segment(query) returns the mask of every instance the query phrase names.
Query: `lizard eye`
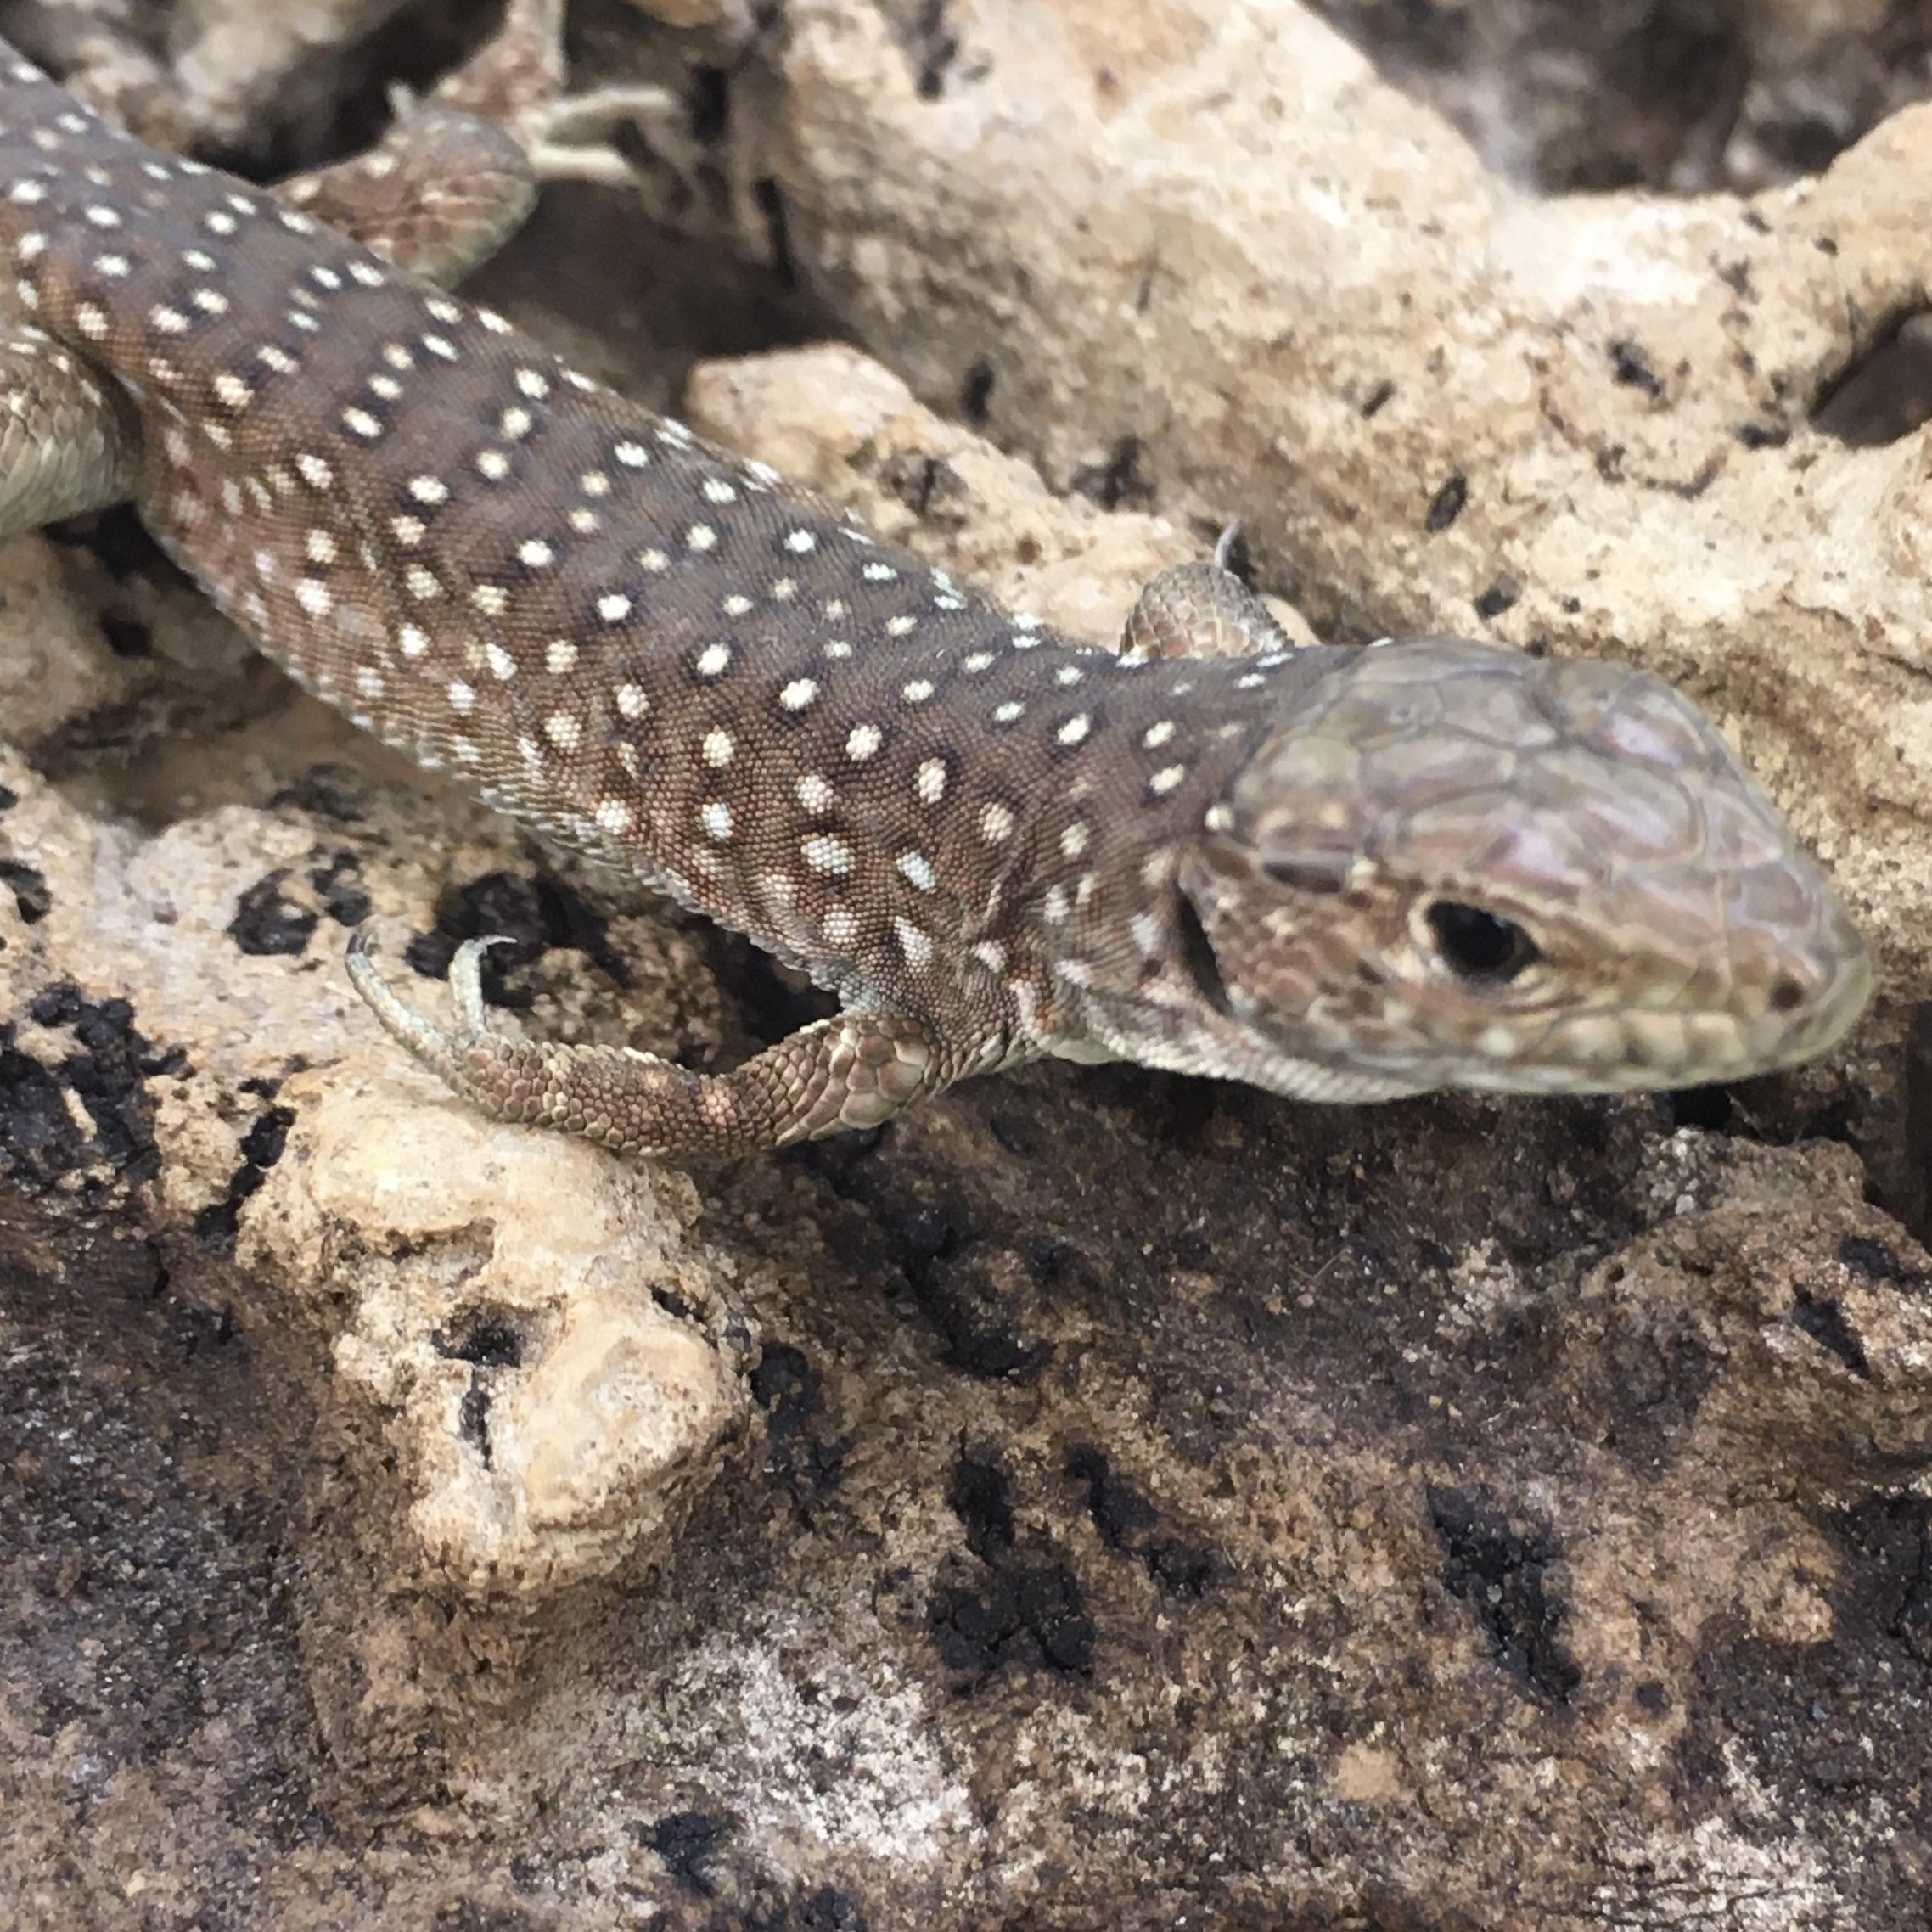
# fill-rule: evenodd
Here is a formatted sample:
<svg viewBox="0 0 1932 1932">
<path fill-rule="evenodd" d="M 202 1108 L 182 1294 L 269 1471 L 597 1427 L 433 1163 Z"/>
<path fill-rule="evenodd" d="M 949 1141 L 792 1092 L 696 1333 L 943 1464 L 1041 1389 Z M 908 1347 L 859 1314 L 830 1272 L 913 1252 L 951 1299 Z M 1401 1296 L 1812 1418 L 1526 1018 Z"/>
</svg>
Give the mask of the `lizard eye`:
<svg viewBox="0 0 1932 1932">
<path fill-rule="evenodd" d="M 1459 979 L 1480 987 L 1508 985 L 1542 957 L 1540 951 L 1522 925 L 1474 906 L 1440 900 L 1429 905 L 1424 917 L 1439 958 Z"/>
</svg>

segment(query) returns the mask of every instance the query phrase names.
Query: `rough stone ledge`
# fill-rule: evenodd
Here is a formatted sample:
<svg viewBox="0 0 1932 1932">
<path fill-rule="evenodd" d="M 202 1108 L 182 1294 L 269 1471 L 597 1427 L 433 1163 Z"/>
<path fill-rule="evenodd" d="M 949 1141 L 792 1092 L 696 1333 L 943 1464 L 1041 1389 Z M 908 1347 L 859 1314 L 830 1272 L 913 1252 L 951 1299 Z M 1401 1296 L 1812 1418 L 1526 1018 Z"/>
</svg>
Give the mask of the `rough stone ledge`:
<svg viewBox="0 0 1932 1932">
<path fill-rule="evenodd" d="M 472 1120 L 395 1058 L 341 984 L 339 938 L 363 912 L 408 919 L 438 947 L 485 918 L 526 940 L 514 986 L 544 1031 L 734 1053 L 737 1008 L 783 1003 L 685 924 L 564 868 L 233 660 L 232 635 L 172 592 L 27 541 L 0 557 L 5 716 L 0 877 L 0 1149 L 12 1177 L 0 1227 L 0 1867 L 28 1925 L 355 1924 L 941 1926 L 1311 1923 L 1873 1932 L 1923 1901 L 1932 1710 L 1926 1499 L 1932 1260 L 1877 1207 L 1840 1136 L 1911 1115 L 1895 1026 L 1819 1072 L 1728 1098 L 1702 1132 L 1644 1102 L 1323 1112 L 1143 1076 L 1050 1070 L 971 1087 L 880 1136 L 688 1182 Z M 1072 507 L 844 351 L 704 372 L 692 407 L 931 552 L 1104 637 L 1140 577 L 1237 511 L 1318 615 L 1359 593 L 1361 630 L 1467 616 L 1485 518 L 1531 558 L 1550 528 L 1603 576 L 1558 643 L 1682 654 L 1789 801 L 1816 781 L 1828 829 L 1855 783 L 1833 751 L 1884 648 L 1822 654 L 1753 631 L 1705 655 L 1721 593 L 1757 606 L 1793 556 L 1723 585 L 1681 581 L 1700 506 L 1762 451 L 1686 497 L 1674 384 L 1708 448 L 1752 371 L 1652 357 L 1665 396 L 1602 378 L 1602 291 L 1523 290 L 1545 218 L 1613 247 L 1662 250 L 1649 300 L 1705 346 L 1723 336 L 1696 247 L 1755 234 L 1786 323 L 1813 301 L 1809 348 L 1763 368 L 1823 369 L 1850 342 L 1834 277 L 1884 278 L 1846 244 L 1805 280 L 1738 211 L 1623 202 L 1538 216 L 1459 176 L 1439 133 L 1281 7 L 1058 8 L 1053 34 L 919 100 L 868 12 L 824 0 L 791 8 L 782 138 L 825 173 L 786 173 L 808 264 L 866 186 L 882 233 L 931 198 L 919 248 L 853 250 L 851 308 L 934 393 L 992 358 L 991 425 L 1067 476 L 1150 480 L 1174 523 Z M 1918 191 L 1895 127 L 1785 210 L 1794 232 L 1874 170 L 1901 225 Z M 1270 303 L 1296 322 L 1215 417 L 1202 399 Z M 110 649 L 98 620 L 121 599 L 198 668 Z M 1480 200 L 1463 241 L 1516 252 L 1464 265 L 1420 186 Z M 1912 444 L 1856 460 L 1815 451 L 1842 508 Z M 1024 208 L 1021 138 L 1050 161 L 1093 156 Z M 1462 513 L 1416 534 L 1462 438 Z M 1914 845 L 1895 859 L 1890 935 L 1910 932 Z M 1671 633 L 1640 559 L 1650 543 L 1688 621 Z M 1152 270 L 1144 335 L 1122 293 L 1122 259 Z M 1613 487 L 1594 457 L 1618 443 L 1653 485 Z M 1394 372 L 1398 390 L 1367 416 L 1342 383 Z M 1829 851 L 1859 885 L 1863 817 Z M 1294 86 L 1306 130 L 1257 98 Z"/>
</svg>

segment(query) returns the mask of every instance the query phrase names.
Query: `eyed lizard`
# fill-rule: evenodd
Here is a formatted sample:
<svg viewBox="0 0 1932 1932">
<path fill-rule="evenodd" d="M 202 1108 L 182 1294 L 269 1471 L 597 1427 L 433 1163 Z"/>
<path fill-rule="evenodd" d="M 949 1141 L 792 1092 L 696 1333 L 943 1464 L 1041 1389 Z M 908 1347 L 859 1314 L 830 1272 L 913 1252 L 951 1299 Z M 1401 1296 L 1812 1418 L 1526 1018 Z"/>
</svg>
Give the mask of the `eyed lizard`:
<svg viewBox="0 0 1932 1932">
<path fill-rule="evenodd" d="M 7 424 L 0 532 L 131 497 L 161 543 L 269 656 L 361 726 L 546 833 L 752 939 L 838 995 L 841 1010 L 727 1073 L 702 1076 L 641 1051 L 526 1042 L 491 1030 L 473 941 L 452 963 L 453 1028 L 408 1008 L 353 944 L 351 975 L 383 1025 L 460 1094 L 500 1116 L 563 1127 L 627 1153 L 733 1153 L 879 1122 L 920 1094 L 1040 1055 L 1127 1059 L 1321 1101 L 1368 1101 L 1451 1086 L 1531 1093 L 1632 1089 L 1737 1077 L 1818 1053 L 1846 1032 L 1870 992 L 1870 959 L 1845 908 L 1708 720 L 1663 682 L 1612 664 L 1539 660 L 1457 637 L 1297 649 L 1238 580 L 1206 564 L 1164 572 L 1142 593 L 1119 655 L 1079 649 L 690 433 L 600 387 L 502 319 L 443 289 L 515 225 L 532 192 L 519 144 L 466 108 L 492 95 L 525 108 L 556 71 L 559 0 L 518 0 L 501 44 L 400 124 L 376 153 L 272 194 L 132 140 L 0 47 L 0 222 L 18 321 L 0 340 Z"/>
</svg>

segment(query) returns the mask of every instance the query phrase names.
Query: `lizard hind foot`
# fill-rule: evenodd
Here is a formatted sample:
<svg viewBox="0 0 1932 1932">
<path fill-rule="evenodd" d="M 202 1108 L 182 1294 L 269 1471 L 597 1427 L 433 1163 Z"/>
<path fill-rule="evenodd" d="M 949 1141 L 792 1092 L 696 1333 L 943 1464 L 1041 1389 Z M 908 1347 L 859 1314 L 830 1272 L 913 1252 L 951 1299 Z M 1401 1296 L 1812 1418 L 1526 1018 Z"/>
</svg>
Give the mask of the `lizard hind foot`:
<svg viewBox="0 0 1932 1932">
<path fill-rule="evenodd" d="M 375 963 L 375 942 L 368 926 L 353 932 L 346 947 L 346 969 L 352 986 L 385 1030 L 418 1060 L 460 1094 L 499 1115 L 515 1118 L 480 1090 L 470 1070 L 474 1060 L 496 1058 L 494 1049 L 508 1049 L 521 1044 L 491 1031 L 481 987 L 481 960 L 490 946 L 511 943 L 505 935 L 495 935 L 463 941 L 451 959 L 447 977 L 457 1017 L 457 1025 L 445 1029 L 418 1013 L 395 991 Z"/>
<path fill-rule="evenodd" d="M 656 1055 L 630 1048 L 525 1041 L 492 1028 L 486 1010 L 481 982 L 481 962 L 490 946 L 512 943 L 502 935 L 466 941 L 456 949 L 446 974 L 456 1021 L 446 1028 L 417 1012 L 396 992 L 375 966 L 372 938 L 362 928 L 350 941 L 345 961 L 351 984 L 386 1031 L 458 1097 L 498 1120 L 555 1128 L 626 1154 L 654 1154 L 700 1151 L 721 1140 L 720 1128 L 744 1133 L 753 1124 L 702 1097 L 707 1080 Z"/>
<path fill-rule="evenodd" d="M 456 1094 L 497 1119 L 559 1129 L 622 1154 L 649 1156 L 740 1155 L 845 1129 L 876 1126 L 918 1095 L 946 1083 L 940 1057 L 918 1023 L 885 1014 L 845 1014 L 808 1025 L 727 1074 L 698 1074 L 660 1056 L 627 1047 L 527 1042 L 491 1029 L 480 981 L 482 955 L 497 939 L 471 940 L 458 946 L 448 970 L 457 1024 L 441 1027 L 408 1006 L 382 978 L 365 929 L 350 940 L 346 963 L 351 983 L 387 1032 Z"/>
</svg>

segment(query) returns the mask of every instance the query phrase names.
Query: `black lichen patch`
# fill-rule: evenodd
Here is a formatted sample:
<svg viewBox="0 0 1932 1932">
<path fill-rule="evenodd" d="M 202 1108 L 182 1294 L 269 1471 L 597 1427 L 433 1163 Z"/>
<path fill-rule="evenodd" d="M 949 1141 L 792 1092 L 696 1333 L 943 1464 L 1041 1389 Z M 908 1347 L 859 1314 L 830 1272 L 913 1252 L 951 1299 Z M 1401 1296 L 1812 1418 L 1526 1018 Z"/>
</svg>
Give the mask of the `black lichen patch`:
<svg viewBox="0 0 1932 1932">
<path fill-rule="evenodd" d="M 491 1393 L 480 1378 L 474 1379 L 460 1401 L 458 1412 L 458 1433 L 461 1439 L 473 1445 L 486 1471 L 493 1469 L 493 1447 L 487 1426 Z"/>
<path fill-rule="evenodd" d="M 1474 599 L 1474 609 L 1478 616 L 1485 621 L 1490 621 L 1504 614 L 1520 600 L 1523 592 L 1521 583 L 1508 573 L 1502 573 Z"/>
<path fill-rule="evenodd" d="M 1620 385 L 1638 388 L 1653 402 L 1663 402 L 1666 395 L 1665 384 L 1655 371 L 1645 350 L 1635 341 L 1620 340 L 1609 344 L 1613 380 Z"/>
<path fill-rule="evenodd" d="M 962 381 L 960 413 L 969 427 L 984 428 L 991 418 L 991 401 L 996 381 L 996 373 L 990 362 L 982 358 L 969 365 Z"/>
<path fill-rule="evenodd" d="M 924 1322 L 940 1339 L 941 1360 L 976 1377 L 1016 1380 L 1034 1375 L 1053 1358 L 1051 1347 L 1026 1340 L 1025 1318 L 1029 1306 L 1049 1283 L 1041 1260 L 985 1238 L 975 1227 L 974 1213 L 945 1176 L 933 1176 L 931 1186 L 897 1183 L 866 1157 L 862 1137 L 849 1136 L 811 1144 L 800 1150 L 803 1164 L 865 1212 L 883 1248 L 876 1272 L 896 1271 L 902 1287 L 894 1300 L 898 1313 Z"/>
<path fill-rule="evenodd" d="M 943 458 L 902 451 L 890 458 L 879 469 L 879 483 L 926 522 L 958 523 L 958 509 L 969 498 L 968 486 L 958 470 Z"/>
<path fill-rule="evenodd" d="M 48 1067 L 18 1047 L 15 1028 L 0 1025 L 0 1170 L 13 1182 L 45 1188 L 61 1175 L 89 1164 L 93 1146 L 68 1114 L 59 1081 Z"/>
<path fill-rule="evenodd" d="M 1845 1317 L 1841 1301 L 1802 1290 L 1796 1296 L 1789 1316 L 1794 1324 L 1822 1345 L 1861 1379 L 1869 1380 L 1872 1373 L 1867 1352 Z"/>
<path fill-rule="evenodd" d="M 929 1629 L 946 1666 L 977 1682 L 1008 1665 L 1042 1668 L 1059 1676 L 1087 1675 L 1092 1671 L 1097 1634 L 1076 1576 L 1051 1550 L 1022 1550 L 1017 1541 L 1011 1479 L 991 1456 L 969 1452 L 957 1464 L 948 1487 L 948 1502 L 963 1525 L 968 1548 L 979 1564 L 978 1575 L 944 1581 L 934 1591 L 928 1609 Z"/>
<path fill-rule="evenodd" d="M 285 1149 L 287 1133 L 295 1117 L 291 1109 L 272 1104 L 259 1114 L 240 1138 L 241 1161 L 231 1177 L 222 1199 L 201 1209 L 195 1217 L 194 1232 L 198 1242 L 210 1253 L 226 1254 L 233 1252 L 242 1206 L 261 1186 Z"/>
<path fill-rule="evenodd" d="M 919 0 L 901 35 L 913 67 L 916 93 L 922 100 L 935 101 L 943 96 L 948 76 L 960 53 L 960 41 L 947 23 L 948 0 Z"/>
<path fill-rule="evenodd" d="M 316 903 L 300 903 L 284 890 L 289 877 L 288 869 L 277 869 L 244 891 L 227 930 L 243 952 L 253 956 L 298 956 L 303 952 L 324 914 L 344 929 L 355 929 L 367 920 L 373 907 L 357 856 L 341 847 L 317 847 L 311 855 L 304 878 Z"/>
<path fill-rule="evenodd" d="M 913 1280 L 914 1300 L 942 1339 L 942 1360 L 978 1378 L 997 1380 L 1025 1379 L 1037 1373 L 1052 1357 L 1050 1345 L 1027 1342 L 1022 1323 L 1029 1271 L 1012 1250 L 976 1241 L 938 1256 Z"/>
<path fill-rule="evenodd" d="M 338 924 L 351 930 L 361 926 L 368 918 L 373 906 L 357 857 L 347 850 L 338 849 L 317 856 L 307 876 L 324 913 Z"/>
<path fill-rule="evenodd" d="M 186 1061 L 178 1049 L 160 1053 L 132 1025 L 132 1007 L 125 1000 L 93 1001 L 69 982 L 45 989 L 31 1003 L 29 1014 L 37 1026 L 70 1031 L 75 1045 L 56 1064 L 44 1064 L 20 1047 L 17 1028 L 0 1025 L 0 1171 L 28 1188 L 45 1188 L 71 1173 L 101 1165 L 131 1181 L 149 1180 L 160 1169 L 144 1082 L 154 1076 L 180 1073 Z M 75 1120 L 62 1089 L 77 1099 L 93 1126 L 91 1137 Z"/>
<path fill-rule="evenodd" d="M 900 1213 L 882 1204 L 881 1224 L 903 1271 L 910 1303 L 941 1339 L 941 1360 L 975 1377 L 996 1380 L 1026 1378 L 1036 1373 L 1051 1358 L 1051 1348 L 1025 1340 L 1024 1313 L 1038 1277 L 1022 1258 L 1007 1247 L 969 1237 L 944 1203 L 903 1204 Z"/>
<path fill-rule="evenodd" d="M 947 1503 L 965 1529 L 968 1548 L 984 1563 L 997 1563 L 1010 1553 L 1015 1542 L 1012 1482 L 1003 1468 L 991 1456 L 966 1453 L 956 1463 L 948 1485 Z"/>
<path fill-rule="evenodd" d="M 493 1448 L 488 1428 L 492 1396 L 492 1371 L 519 1368 L 525 1358 L 525 1339 L 516 1317 L 486 1307 L 468 1311 L 450 1331 L 436 1330 L 430 1338 L 433 1349 L 444 1358 L 468 1362 L 473 1368 L 469 1384 L 459 1403 L 458 1435 L 475 1449 L 485 1469 L 493 1468 Z"/>
<path fill-rule="evenodd" d="M 944 1664 L 975 1682 L 1011 1665 L 1042 1667 L 1060 1676 L 1086 1676 L 1092 1672 L 1097 1634 L 1076 1577 L 1064 1563 L 1014 1561 L 973 1585 L 944 1584 L 934 1592 L 928 1621 Z"/>
<path fill-rule="evenodd" d="M 1903 1261 L 1887 1244 L 1870 1237 L 1852 1235 L 1843 1238 L 1837 1250 L 1837 1259 L 1849 1272 L 1869 1282 L 1913 1290 L 1924 1290 L 1928 1282 L 1926 1272 Z"/>
<path fill-rule="evenodd" d="M 766 1472 L 787 1490 L 801 1511 L 807 1511 L 812 1502 L 839 1487 L 853 1440 L 850 1435 L 827 1439 L 813 1425 L 823 1409 L 823 1378 L 802 1351 L 789 1344 L 767 1343 L 750 1380 L 752 1396 L 767 1417 Z"/>
<path fill-rule="evenodd" d="M 36 868 L 23 862 L 0 859 L 0 886 L 11 890 L 21 923 L 31 926 L 42 921 L 52 908 L 52 896 L 44 875 Z"/>
<path fill-rule="evenodd" d="M 800 1432 L 822 1409 L 823 1395 L 823 1379 L 803 1351 L 788 1344 L 767 1344 L 750 1379 L 753 1397 L 767 1416 L 770 1433 L 774 1435 L 793 1435 Z"/>
<path fill-rule="evenodd" d="M 1581 1681 L 1581 1672 L 1562 1644 L 1562 1614 L 1545 1589 L 1547 1571 L 1560 1553 L 1547 1529 L 1522 1530 L 1484 1496 L 1432 1487 L 1428 1498 L 1433 1525 L 1446 1553 L 1441 1576 L 1447 1589 L 1473 1611 L 1502 1669 L 1538 1695 L 1560 1705 L 1568 1704 Z"/>
<path fill-rule="evenodd" d="M 668 1875 L 688 1895 L 706 1900 L 716 1896 L 719 1888 L 717 1865 L 720 1853 L 737 1828 L 729 1817 L 694 1810 L 671 1813 L 649 1823 L 632 1826 L 633 1836 L 660 1858 Z"/>
<path fill-rule="evenodd" d="M 1161 1515 L 1150 1501 L 1112 1471 L 1108 1457 L 1097 1445 L 1085 1444 L 1070 1450 L 1064 1465 L 1069 1476 L 1086 1486 L 1087 1510 L 1104 1545 L 1138 1559 L 1165 1593 L 1183 1599 L 1197 1599 L 1208 1593 L 1220 1576 L 1221 1566 L 1212 1553 L 1171 1535 L 1159 1534 Z"/>
<path fill-rule="evenodd" d="M 464 1316 L 451 1331 L 436 1331 L 430 1339 L 435 1351 L 446 1359 L 459 1360 L 480 1368 L 512 1368 L 520 1367 L 525 1358 L 525 1339 L 516 1318 L 498 1311 L 479 1308 Z"/>
<path fill-rule="evenodd" d="M 324 763 L 314 766 L 294 782 L 272 794 L 269 802 L 272 806 L 292 806 L 314 816 L 342 824 L 356 823 L 368 816 L 362 780 L 346 769 Z"/>
<path fill-rule="evenodd" d="M 300 956 L 319 923 L 319 913 L 289 899 L 283 890 L 289 873 L 279 868 L 266 875 L 239 895 L 236 912 L 226 930 L 242 953 L 252 957 Z"/>
<path fill-rule="evenodd" d="M 1424 530 L 1430 534 L 1437 534 L 1449 528 L 1459 517 L 1468 501 L 1469 486 L 1467 476 L 1458 474 L 1451 476 L 1439 487 L 1431 500 L 1424 518 Z"/>
<path fill-rule="evenodd" d="M 1147 451 L 1143 439 L 1129 434 L 1118 439 L 1102 463 L 1076 468 L 1070 480 L 1070 488 L 1109 511 L 1126 507 L 1146 508 L 1156 503 L 1158 492 L 1154 482 L 1143 472 L 1142 464 Z"/>
</svg>

